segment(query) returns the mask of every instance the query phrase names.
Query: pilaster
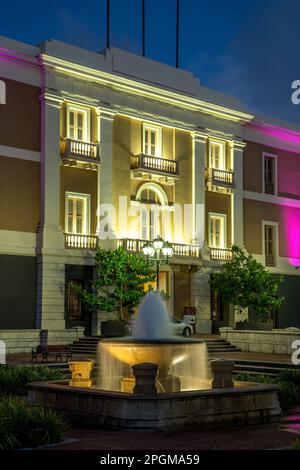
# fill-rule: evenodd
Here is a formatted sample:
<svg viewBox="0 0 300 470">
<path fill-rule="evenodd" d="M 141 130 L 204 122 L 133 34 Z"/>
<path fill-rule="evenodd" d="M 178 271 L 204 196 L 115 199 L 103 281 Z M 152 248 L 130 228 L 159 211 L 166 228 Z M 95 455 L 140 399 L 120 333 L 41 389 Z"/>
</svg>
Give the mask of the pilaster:
<svg viewBox="0 0 300 470">
<path fill-rule="evenodd" d="M 192 201 L 193 207 L 192 230 L 192 242 L 200 246 L 203 245 L 205 238 L 205 175 L 206 153 L 206 144 L 208 136 L 200 132 L 196 131 L 192 133 L 193 144 L 192 165 Z"/>
<path fill-rule="evenodd" d="M 98 124 L 100 131 L 101 165 L 99 165 L 98 174 L 98 199 L 97 222 L 97 234 L 100 239 L 100 245 L 111 249 L 115 244 L 116 238 L 116 217 L 113 194 L 113 126 L 114 118 L 116 113 L 108 108 L 98 108 L 97 114 L 98 118 Z M 105 233 L 103 233 L 103 227 L 101 222 L 104 218 L 109 222 L 105 228 Z"/>
<path fill-rule="evenodd" d="M 230 145 L 231 150 L 232 154 L 232 159 L 234 174 L 235 188 L 232 197 L 232 244 L 242 247 L 244 246 L 243 229 L 243 152 L 246 145 L 243 141 L 233 141 Z"/>
<path fill-rule="evenodd" d="M 65 318 L 64 314 L 65 306 L 64 290 L 65 286 L 65 265 L 60 261 L 64 251 L 64 238 L 60 225 L 60 110 L 61 100 L 58 96 L 46 93 L 42 93 L 40 97 L 41 105 L 41 171 L 40 175 L 41 193 L 41 205 L 40 222 L 37 235 L 37 298 L 36 327 L 52 330 L 65 329 Z"/>
<path fill-rule="evenodd" d="M 191 273 L 191 305 L 196 308 L 196 316 L 195 333 L 208 334 L 212 333 L 211 308 L 211 302 L 210 275 L 206 270 L 201 269 L 201 270 Z"/>
</svg>

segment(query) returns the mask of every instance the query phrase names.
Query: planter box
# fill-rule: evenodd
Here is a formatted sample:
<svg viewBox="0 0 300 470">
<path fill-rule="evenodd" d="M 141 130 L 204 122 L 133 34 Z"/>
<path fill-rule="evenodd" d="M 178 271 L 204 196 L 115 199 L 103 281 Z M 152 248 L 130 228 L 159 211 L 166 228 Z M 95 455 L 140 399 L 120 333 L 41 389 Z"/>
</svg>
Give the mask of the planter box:
<svg viewBox="0 0 300 470">
<path fill-rule="evenodd" d="M 107 320 L 109 321 L 105 321 L 101 322 L 101 332 L 102 336 L 111 337 L 126 336 L 124 335 L 128 334 L 126 322 L 124 321 L 115 321 Z"/>
<path fill-rule="evenodd" d="M 265 331 L 271 331 L 272 329 L 273 328 L 271 323 L 265 322 L 257 322 L 247 321 L 245 322 L 237 322 L 236 325 L 236 329 L 239 330 L 246 330 Z"/>
</svg>

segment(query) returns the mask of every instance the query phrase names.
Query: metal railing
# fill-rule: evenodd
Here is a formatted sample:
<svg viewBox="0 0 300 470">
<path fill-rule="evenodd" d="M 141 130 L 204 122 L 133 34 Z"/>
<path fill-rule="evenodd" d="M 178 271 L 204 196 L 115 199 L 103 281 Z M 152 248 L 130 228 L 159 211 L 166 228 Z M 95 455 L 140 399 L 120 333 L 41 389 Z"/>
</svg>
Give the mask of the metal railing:
<svg viewBox="0 0 300 470">
<path fill-rule="evenodd" d="M 276 260 L 275 255 L 267 255 L 266 253 L 265 258 L 265 265 L 269 267 L 275 267 L 276 265 Z"/>
<path fill-rule="evenodd" d="M 175 176 L 179 176 L 179 162 L 176 160 L 168 159 L 164 158 L 160 158 L 143 154 L 140 154 L 133 157 L 132 169 L 136 169 L 147 170 L 152 172 L 166 174 Z"/>
<path fill-rule="evenodd" d="M 265 182 L 264 188 L 264 192 L 267 194 L 275 194 L 275 184 L 272 182 Z"/>
<path fill-rule="evenodd" d="M 98 245 L 98 240 L 97 236 L 92 235 L 76 234 L 65 233 L 64 235 L 65 239 L 65 248 L 81 249 L 85 249 L 96 250 Z"/>
<path fill-rule="evenodd" d="M 234 188 L 234 172 L 230 171 L 217 169 L 213 168 L 209 168 L 208 171 L 209 178 L 209 182 L 213 185 L 218 185 L 230 188 Z"/>
<path fill-rule="evenodd" d="M 200 246 L 195 245 L 175 243 L 171 243 L 174 251 L 174 256 L 179 256 L 199 258 L 201 254 Z M 118 246 L 122 246 L 125 250 L 133 252 L 141 252 L 143 246 L 147 240 L 137 239 L 118 239 Z"/>
<path fill-rule="evenodd" d="M 211 246 L 210 251 L 210 256 L 211 260 L 226 261 L 226 262 L 231 261 L 233 256 L 232 254 L 232 250 L 230 249 L 212 248 Z"/>
<path fill-rule="evenodd" d="M 64 155 L 63 153 L 64 158 L 75 158 L 82 159 L 85 161 L 91 161 L 99 164 L 100 158 L 100 146 L 96 143 L 92 143 L 84 142 L 68 138 L 63 141 L 65 142 Z"/>
</svg>

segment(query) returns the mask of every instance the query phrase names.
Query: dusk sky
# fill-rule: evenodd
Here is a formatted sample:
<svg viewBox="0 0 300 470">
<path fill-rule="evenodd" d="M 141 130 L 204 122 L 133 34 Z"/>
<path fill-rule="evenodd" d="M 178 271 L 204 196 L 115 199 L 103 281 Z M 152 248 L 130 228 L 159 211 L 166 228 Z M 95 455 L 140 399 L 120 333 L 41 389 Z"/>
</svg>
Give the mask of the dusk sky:
<svg viewBox="0 0 300 470">
<path fill-rule="evenodd" d="M 293 121 L 300 124 L 300 105 L 296 106 L 291 103 L 291 82 L 300 78 L 300 56 L 299 51 L 300 27 L 300 0 L 253 0 L 249 2 L 238 0 L 181 0 L 181 25 L 180 66 L 192 72 L 201 80 L 202 84 L 236 96 L 249 110 Z M 73 0 L 12 0 L 1 5 L 0 34 L 22 41 L 37 44 L 46 39 L 53 38 L 74 44 L 97 52 L 105 47 L 106 27 L 106 0 L 89 0 L 85 1 Z M 146 56 L 173 65 L 175 64 L 175 0 L 146 0 L 147 28 Z M 117 47 L 139 53 L 141 49 L 141 0 L 111 0 L 111 45 Z"/>
</svg>

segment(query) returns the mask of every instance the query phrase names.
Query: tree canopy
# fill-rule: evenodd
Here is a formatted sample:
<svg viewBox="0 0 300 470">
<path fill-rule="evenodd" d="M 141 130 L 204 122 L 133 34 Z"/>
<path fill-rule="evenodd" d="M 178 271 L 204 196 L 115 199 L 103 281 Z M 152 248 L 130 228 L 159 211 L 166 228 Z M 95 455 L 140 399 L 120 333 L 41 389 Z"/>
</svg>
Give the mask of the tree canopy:
<svg viewBox="0 0 300 470">
<path fill-rule="evenodd" d="M 244 250 L 236 246 L 232 246 L 233 258 L 231 262 L 225 264 L 222 271 L 212 274 L 211 279 L 211 284 L 214 289 L 221 294 L 223 301 L 228 304 L 232 303 L 239 311 L 249 306 L 257 319 L 264 320 L 268 318 L 269 314 L 280 306 L 284 299 L 278 295 L 278 290 L 283 279 L 283 276 L 275 275 L 269 271 L 251 255 L 247 254 Z"/>
</svg>

